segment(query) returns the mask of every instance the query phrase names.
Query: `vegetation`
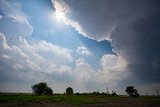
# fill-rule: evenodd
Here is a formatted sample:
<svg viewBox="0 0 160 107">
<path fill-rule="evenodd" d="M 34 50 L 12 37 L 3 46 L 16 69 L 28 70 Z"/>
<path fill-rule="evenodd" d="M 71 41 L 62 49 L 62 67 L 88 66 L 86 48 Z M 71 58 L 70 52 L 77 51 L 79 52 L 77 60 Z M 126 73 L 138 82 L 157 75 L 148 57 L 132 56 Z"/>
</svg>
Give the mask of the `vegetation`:
<svg viewBox="0 0 160 107">
<path fill-rule="evenodd" d="M 52 95 L 53 93 L 52 89 L 49 87 L 48 86 L 45 82 L 40 82 L 42 83 L 38 83 L 32 86 L 31 86 L 33 93 L 35 93 L 37 95 L 42 95 L 47 94 L 48 95 Z"/>
<path fill-rule="evenodd" d="M 32 86 L 32 89 L 34 94 L 14 93 L 1 93 L 0 96 L 0 106 L 4 105 L 5 104 L 28 104 L 41 104 L 35 106 L 47 106 L 48 103 L 49 104 L 59 104 L 63 107 L 62 105 L 82 105 L 91 104 L 91 106 L 94 104 L 102 105 L 107 106 L 117 107 L 121 106 L 130 107 L 140 106 L 144 105 L 149 104 L 149 106 L 160 106 L 160 97 L 152 96 L 144 96 L 136 97 L 120 96 L 116 94 L 116 91 L 112 91 L 111 95 L 109 92 L 103 92 L 101 93 L 97 91 L 90 93 L 73 93 L 73 89 L 70 87 L 66 88 L 66 92 L 63 94 L 53 94 L 53 92 L 51 88 L 44 82 L 40 82 L 42 83 L 38 83 Z M 134 86 L 128 86 L 130 87 L 126 87 L 126 92 L 131 96 L 139 96 L 137 89 L 134 88 Z M 42 104 L 46 104 L 46 105 L 42 105 Z M 13 105 L 8 105 L 11 106 Z"/>
<path fill-rule="evenodd" d="M 139 103 L 146 104 L 146 103 L 150 105 L 150 106 L 160 104 L 160 98 L 155 96 L 147 96 L 135 97 L 119 96 L 103 95 L 102 93 L 98 95 L 97 94 L 95 95 L 92 93 L 79 93 L 78 95 L 72 94 L 66 95 L 68 94 L 54 94 L 50 96 L 46 95 L 41 96 L 32 94 L 26 94 L 20 93 L 22 94 L 16 93 L 4 93 L 0 94 L 0 104 L 4 103 L 7 104 L 34 104 L 44 104 L 48 103 L 64 105 L 69 105 L 67 104 L 73 105 L 77 105 L 100 104 L 98 105 L 105 104 L 113 104 L 122 106 L 122 104 L 124 105 L 128 104 L 132 104 L 136 106 L 138 106 L 135 104 Z M 120 106 L 115 106 L 118 107 Z M 131 107 L 133 106 L 128 106 Z M 156 107 L 158 107 L 157 105 Z"/>
<path fill-rule="evenodd" d="M 113 89 L 111 95 L 113 96 L 117 96 L 116 90 L 114 93 Z"/>
<path fill-rule="evenodd" d="M 70 87 L 69 86 L 66 90 L 66 94 L 73 94 L 73 89 Z"/>
<path fill-rule="evenodd" d="M 134 89 L 134 86 L 128 86 L 130 87 L 126 87 L 126 92 L 132 97 L 139 97 L 139 95 L 137 89 Z"/>
</svg>

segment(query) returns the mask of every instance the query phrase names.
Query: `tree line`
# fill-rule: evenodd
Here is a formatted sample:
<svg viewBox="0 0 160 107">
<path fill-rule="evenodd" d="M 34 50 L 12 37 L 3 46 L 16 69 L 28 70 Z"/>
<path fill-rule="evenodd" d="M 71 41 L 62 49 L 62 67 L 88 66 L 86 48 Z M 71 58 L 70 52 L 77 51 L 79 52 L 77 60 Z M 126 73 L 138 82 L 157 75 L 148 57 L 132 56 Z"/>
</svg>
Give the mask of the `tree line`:
<svg viewBox="0 0 160 107">
<path fill-rule="evenodd" d="M 51 87 L 48 86 L 46 82 L 42 82 L 38 83 L 34 85 L 31 86 L 32 90 L 33 93 L 37 95 L 52 95 L 53 93 L 53 89 L 52 91 Z M 128 95 L 132 97 L 138 97 L 139 95 L 138 91 L 136 91 L 138 90 L 133 87 L 135 86 L 130 86 L 126 87 L 126 90 L 125 90 Z M 116 91 L 112 91 L 111 95 L 108 91 L 107 93 L 103 92 L 101 93 L 97 91 L 98 92 L 88 93 L 83 93 L 83 95 L 106 95 L 117 96 L 117 95 Z M 73 92 L 73 88 L 69 87 L 67 88 L 66 89 L 65 95 L 66 94 L 71 94 L 80 95 L 80 93 L 75 93 Z"/>
</svg>

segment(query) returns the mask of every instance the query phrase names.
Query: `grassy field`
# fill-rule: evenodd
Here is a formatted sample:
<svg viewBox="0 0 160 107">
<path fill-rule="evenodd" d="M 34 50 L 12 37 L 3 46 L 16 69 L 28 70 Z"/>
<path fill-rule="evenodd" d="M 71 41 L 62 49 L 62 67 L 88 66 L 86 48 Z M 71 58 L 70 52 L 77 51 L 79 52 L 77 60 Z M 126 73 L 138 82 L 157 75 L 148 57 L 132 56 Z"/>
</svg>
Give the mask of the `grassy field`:
<svg viewBox="0 0 160 107">
<path fill-rule="evenodd" d="M 159 97 L 151 96 L 147 96 L 149 97 L 144 96 L 136 98 L 129 97 L 125 96 L 116 96 L 98 95 L 62 95 L 64 94 L 48 96 L 46 95 L 42 96 L 38 96 L 30 94 L 25 94 L 19 93 L 21 94 L 15 93 L 3 93 L 1 94 L 0 95 L 0 107 L 15 106 L 13 107 L 19 106 L 29 107 L 34 106 L 44 107 L 42 106 L 51 107 L 57 107 L 62 106 L 60 107 L 73 106 L 85 106 L 90 107 L 94 106 L 115 107 L 160 107 L 160 99 Z"/>
</svg>

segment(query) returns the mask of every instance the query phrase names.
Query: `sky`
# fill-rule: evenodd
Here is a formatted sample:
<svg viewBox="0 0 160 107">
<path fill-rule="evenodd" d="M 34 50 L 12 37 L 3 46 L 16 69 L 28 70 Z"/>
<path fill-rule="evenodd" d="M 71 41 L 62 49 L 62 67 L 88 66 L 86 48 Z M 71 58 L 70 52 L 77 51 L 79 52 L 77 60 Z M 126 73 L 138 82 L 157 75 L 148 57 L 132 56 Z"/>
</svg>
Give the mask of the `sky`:
<svg viewBox="0 0 160 107">
<path fill-rule="evenodd" d="M 54 93 L 64 93 L 67 87 L 72 87 L 75 92 L 91 92 L 95 91 L 106 92 L 108 87 L 110 93 L 113 89 L 118 94 L 125 94 L 125 88 L 130 85 L 134 85 L 140 94 L 156 95 L 156 89 L 160 91 L 160 21 L 160 4 L 159 0 L 110 0 L 0 0 L 0 92 L 32 92 L 31 86 L 39 82 L 47 82 L 52 89 Z"/>
</svg>

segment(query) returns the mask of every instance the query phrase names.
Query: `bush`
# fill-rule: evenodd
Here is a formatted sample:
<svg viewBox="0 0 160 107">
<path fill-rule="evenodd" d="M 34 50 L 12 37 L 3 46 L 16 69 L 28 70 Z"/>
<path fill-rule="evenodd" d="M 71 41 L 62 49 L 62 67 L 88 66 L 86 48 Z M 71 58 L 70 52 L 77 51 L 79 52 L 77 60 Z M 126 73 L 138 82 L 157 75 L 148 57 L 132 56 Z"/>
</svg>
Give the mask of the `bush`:
<svg viewBox="0 0 160 107">
<path fill-rule="evenodd" d="M 100 95 L 101 93 L 97 91 L 98 92 L 93 92 L 92 95 Z"/>
</svg>

